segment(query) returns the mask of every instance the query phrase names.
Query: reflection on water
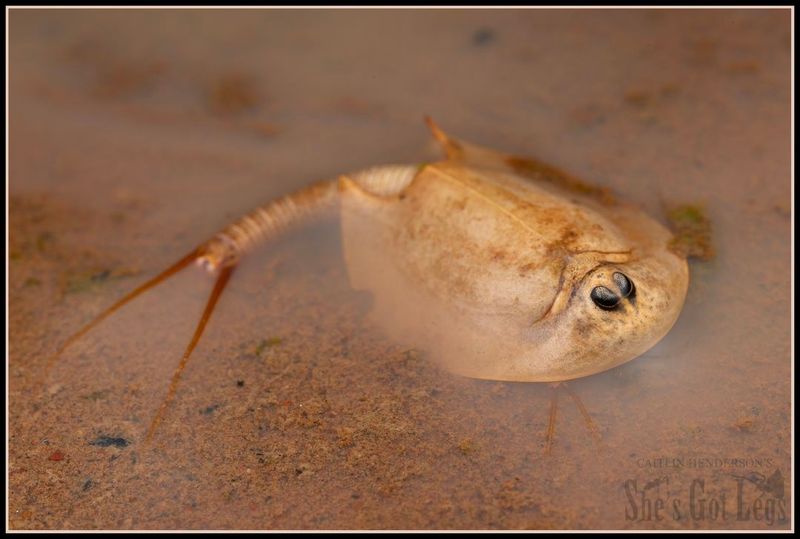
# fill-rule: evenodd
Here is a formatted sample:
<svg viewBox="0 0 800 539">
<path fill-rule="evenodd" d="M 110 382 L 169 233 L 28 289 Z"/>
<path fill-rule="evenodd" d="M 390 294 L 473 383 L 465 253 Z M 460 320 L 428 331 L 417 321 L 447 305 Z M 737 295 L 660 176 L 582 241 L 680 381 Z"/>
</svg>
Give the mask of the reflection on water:
<svg viewBox="0 0 800 539">
<path fill-rule="evenodd" d="M 10 307 L 10 524 L 19 528 L 785 528 L 790 499 L 789 232 L 788 20 L 778 11 L 606 12 L 309 12 L 215 13 L 189 12 L 36 12 L 11 13 Z M 150 448 L 141 442 L 214 281 L 194 266 L 128 306 L 67 351 L 41 386 L 36 378 L 56 345 L 102 309 L 252 206 L 315 180 L 374 164 L 430 160 L 422 113 L 431 113 L 464 138 L 511 151 L 535 154 L 607 186 L 657 216 L 662 201 L 703 201 L 714 224 L 717 259 L 693 266 L 686 305 L 671 333 L 643 356 L 615 369 L 570 383 L 600 427 L 600 443 L 589 437 L 579 410 L 562 394 L 552 456 L 542 454 L 551 394 L 546 384 L 481 381 L 450 375 L 422 347 L 393 340 L 370 320 L 371 295 L 351 290 L 336 220 L 288 235 L 243 263 L 222 298 Z M 671 509 L 660 518 L 647 510 L 660 499 Z"/>
</svg>

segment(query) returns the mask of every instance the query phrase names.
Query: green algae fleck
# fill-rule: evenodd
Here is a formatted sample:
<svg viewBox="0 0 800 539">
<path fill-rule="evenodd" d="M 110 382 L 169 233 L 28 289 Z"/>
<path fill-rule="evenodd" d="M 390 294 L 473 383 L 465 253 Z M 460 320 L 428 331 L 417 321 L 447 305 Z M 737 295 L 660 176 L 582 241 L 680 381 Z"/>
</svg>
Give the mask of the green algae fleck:
<svg viewBox="0 0 800 539">
<path fill-rule="evenodd" d="M 667 209 L 667 217 L 675 234 L 668 246 L 671 251 L 681 256 L 692 257 L 707 261 L 715 257 L 715 252 L 711 242 L 711 224 L 703 207 L 699 205 L 683 205 Z"/>
</svg>

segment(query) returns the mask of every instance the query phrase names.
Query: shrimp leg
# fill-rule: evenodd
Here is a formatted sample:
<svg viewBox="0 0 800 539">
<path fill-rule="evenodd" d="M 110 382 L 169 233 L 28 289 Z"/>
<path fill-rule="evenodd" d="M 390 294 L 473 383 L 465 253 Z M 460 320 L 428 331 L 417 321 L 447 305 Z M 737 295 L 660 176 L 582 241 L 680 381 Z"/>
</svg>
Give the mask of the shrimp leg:
<svg viewBox="0 0 800 539">
<path fill-rule="evenodd" d="M 65 341 L 48 360 L 44 368 L 43 379 L 48 375 L 51 369 L 64 351 L 71 345 L 110 315 L 141 294 L 177 273 L 197 259 L 197 248 L 155 277 L 149 280 L 126 295 L 109 307 L 80 329 L 65 340 Z"/>
<path fill-rule="evenodd" d="M 545 455 L 549 456 L 551 452 L 552 444 L 554 437 L 557 414 L 558 402 L 558 387 L 559 383 L 551 384 L 551 401 L 548 425 L 546 437 Z"/>
<path fill-rule="evenodd" d="M 66 339 L 51 358 L 46 363 L 42 379 L 44 379 L 65 350 L 112 314 L 137 297 L 173 276 L 195 261 L 211 273 L 219 272 L 214 286 L 191 339 L 174 373 L 168 390 L 149 426 L 145 438 L 145 444 L 151 440 L 177 389 L 180 378 L 222 294 L 242 256 L 264 241 L 311 217 L 318 216 L 336 201 L 338 192 L 336 181 L 323 181 L 267 203 L 239 219 L 160 273 L 124 296 Z"/>
<path fill-rule="evenodd" d="M 562 385 L 573 400 L 584 419 L 585 423 L 595 442 L 599 445 L 601 438 L 597 425 L 593 420 L 577 394 L 573 391 L 567 383 L 562 383 Z"/>
<path fill-rule="evenodd" d="M 559 387 L 563 387 L 570 396 L 580 412 L 595 443 L 599 444 L 601 439 L 597 425 L 592 419 L 587 410 L 578 396 L 569 386 L 566 382 L 556 382 L 550 384 L 551 390 L 551 401 L 547 432 L 546 433 L 545 451 L 544 452 L 546 456 L 550 455 L 555 432 L 555 427 L 557 415 L 558 399 L 558 391 Z"/>
<path fill-rule="evenodd" d="M 145 437 L 145 443 L 149 442 L 153 435 L 176 391 L 180 377 L 188 361 L 190 356 L 200 339 L 212 312 L 228 281 L 236 266 L 235 265 L 222 268 L 207 302 L 206 306 L 193 335 L 172 378 L 167 395 L 163 400 L 156 414 L 152 420 Z"/>
</svg>

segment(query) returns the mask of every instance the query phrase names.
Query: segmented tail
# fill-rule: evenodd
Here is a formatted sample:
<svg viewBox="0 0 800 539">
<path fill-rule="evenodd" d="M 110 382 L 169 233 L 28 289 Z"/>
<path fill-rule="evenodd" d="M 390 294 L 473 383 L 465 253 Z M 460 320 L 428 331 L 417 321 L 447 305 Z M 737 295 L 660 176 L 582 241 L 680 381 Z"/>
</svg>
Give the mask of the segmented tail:
<svg viewBox="0 0 800 539">
<path fill-rule="evenodd" d="M 226 227 L 211 239 L 189 253 L 160 273 L 128 293 L 66 339 L 46 363 L 42 379 L 46 378 L 57 361 L 68 348 L 109 316 L 140 295 L 167 280 L 194 262 L 198 262 L 210 272 L 218 272 L 217 279 L 190 341 L 173 375 L 168 392 L 150 423 L 145 438 L 145 444 L 150 441 L 177 390 L 180 378 L 195 348 L 200 340 L 213 311 L 241 258 L 259 244 L 284 232 L 292 226 L 307 221 L 309 217 L 319 215 L 321 210 L 336 202 L 337 186 L 335 180 L 317 183 L 288 195 L 273 200 L 251 212 Z"/>
</svg>

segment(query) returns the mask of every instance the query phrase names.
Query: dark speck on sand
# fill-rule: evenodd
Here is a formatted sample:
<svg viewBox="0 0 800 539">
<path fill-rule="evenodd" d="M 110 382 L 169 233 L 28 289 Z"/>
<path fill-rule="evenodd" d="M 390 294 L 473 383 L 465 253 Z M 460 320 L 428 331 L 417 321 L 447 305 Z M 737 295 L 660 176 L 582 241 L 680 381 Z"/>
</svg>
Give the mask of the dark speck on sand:
<svg viewBox="0 0 800 539">
<path fill-rule="evenodd" d="M 102 447 L 107 447 L 114 446 L 120 448 L 127 447 L 130 443 L 127 439 L 119 437 L 101 436 L 88 443 L 91 445 Z"/>
</svg>

